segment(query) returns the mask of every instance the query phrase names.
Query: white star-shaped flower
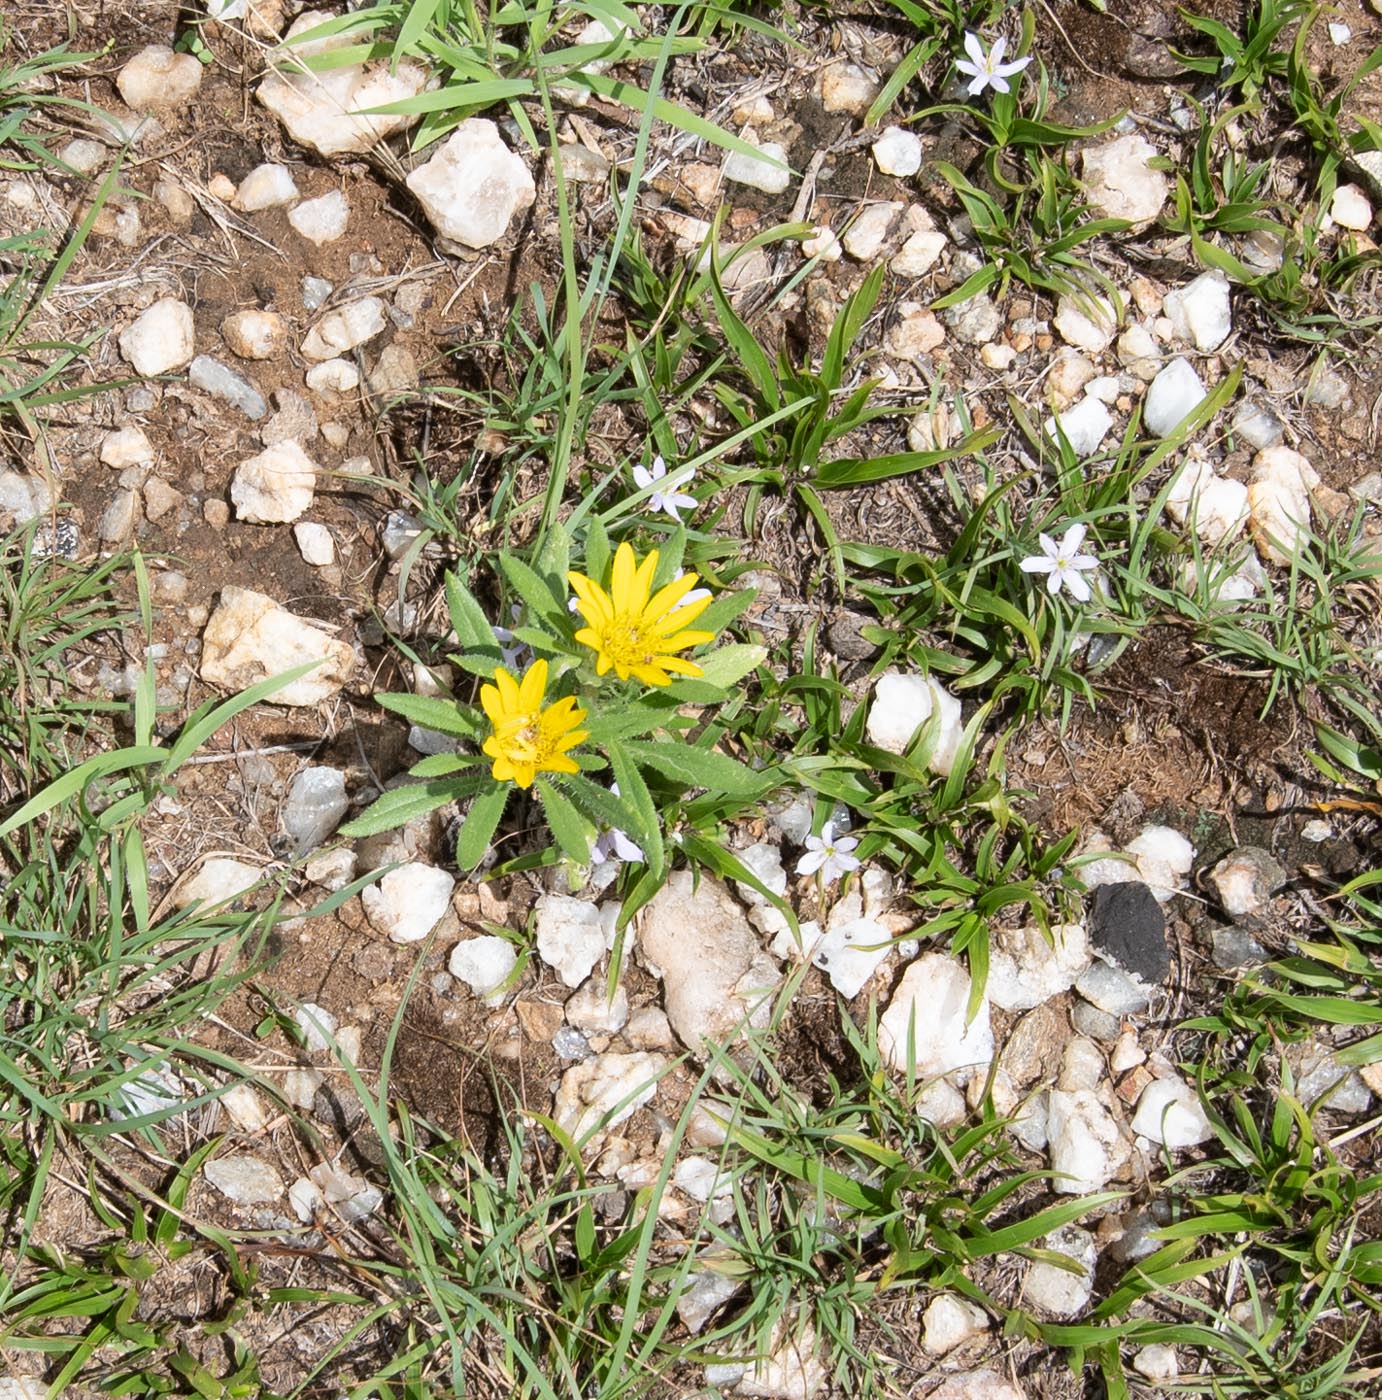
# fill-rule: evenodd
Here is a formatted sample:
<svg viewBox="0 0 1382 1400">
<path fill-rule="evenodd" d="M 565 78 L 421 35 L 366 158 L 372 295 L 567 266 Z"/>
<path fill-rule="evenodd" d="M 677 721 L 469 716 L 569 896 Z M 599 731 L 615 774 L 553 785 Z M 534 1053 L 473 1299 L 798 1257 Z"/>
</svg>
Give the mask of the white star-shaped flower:
<svg viewBox="0 0 1382 1400">
<path fill-rule="evenodd" d="M 858 868 L 861 860 L 850 853 L 859 844 L 856 838 L 846 836 L 834 837 L 833 822 L 826 822 L 819 836 L 811 835 L 806 838 L 806 852 L 797 863 L 796 872 L 801 875 L 817 874 L 824 883 L 829 884 L 843 875 Z"/>
<path fill-rule="evenodd" d="M 619 863 L 645 861 L 645 855 L 641 847 L 618 828 L 607 828 L 592 845 L 591 860 L 594 865 L 610 860 Z M 619 784 L 611 783 L 610 791 L 615 797 L 620 795 Z"/>
<path fill-rule="evenodd" d="M 1039 539 L 1043 554 L 1021 560 L 1020 568 L 1027 573 L 1043 573 L 1048 575 L 1047 589 L 1054 597 L 1064 584 L 1076 600 L 1083 603 L 1089 601 L 1092 595 L 1090 585 L 1082 576 L 1082 572 L 1098 568 L 1099 562 L 1096 556 L 1078 554 L 1086 534 L 1087 526 L 1081 522 L 1069 526 L 1059 544 L 1050 536 L 1041 532 Z"/>
<path fill-rule="evenodd" d="M 691 495 L 681 492 L 679 488 L 689 485 L 694 477 L 694 468 L 685 468 L 668 477 L 666 465 L 661 455 L 656 455 L 651 470 L 640 463 L 633 468 L 633 475 L 636 485 L 641 489 L 647 489 L 656 483 L 665 481 L 667 489 L 654 491 L 648 499 L 648 508 L 652 511 L 665 513 L 679 524 L 681 523 L 680 510 L 685 509 L 694 510 L 699 502 Z"/>
<path fill-rule="evenodd" d="M 978 96 L 989 86 L 1002 93 L 1010 92 L 1009 77 L 1022 71 L 1032 61 L 1029 55 L 1007 64 L 1001 62 L 1006 46 L 1006 38 L 1000 36 L 986 55 L 979 37 L 972 32 L 966 32 L 963 43 L 970 61 L 958 60 L 956 66 L 959 72 L 972 79 L 966 91 L 972 96 Z"/>
</svg>

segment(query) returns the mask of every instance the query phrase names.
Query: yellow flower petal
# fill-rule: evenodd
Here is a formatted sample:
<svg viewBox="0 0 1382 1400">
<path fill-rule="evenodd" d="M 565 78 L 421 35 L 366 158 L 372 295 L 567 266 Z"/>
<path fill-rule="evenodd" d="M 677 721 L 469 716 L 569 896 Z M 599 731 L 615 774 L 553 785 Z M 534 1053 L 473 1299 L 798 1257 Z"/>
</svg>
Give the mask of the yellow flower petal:
<svg viewBox="0 0 1382 1400">
<path fill-rule="evenodd" d="M 482 743 L 482 752 L 494 760 L 491 771 L 495 781 L 513 781 L 519 788 L 529 788 L 538 772 L 577 772 L 578 767 L 565 751 L 588 737 L 588 732 L 577 729 L 586 717 L 572 697 L 562 697 L 544 710 L 541 706 L 548 677 L 548 662 L 535 660 L 519 683 L 501 667 L 495 670 L 495 686 L 482 687 L 482 702 L 494 732 Z"/>
</svg>

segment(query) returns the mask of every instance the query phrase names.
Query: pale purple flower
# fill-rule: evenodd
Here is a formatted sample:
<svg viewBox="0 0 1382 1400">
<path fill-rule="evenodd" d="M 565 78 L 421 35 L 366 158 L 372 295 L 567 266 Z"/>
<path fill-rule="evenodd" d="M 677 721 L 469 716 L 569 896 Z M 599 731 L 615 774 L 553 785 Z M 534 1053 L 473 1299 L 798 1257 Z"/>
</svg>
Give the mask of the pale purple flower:
<svg viewBox="0 0 1382 1400">
<path fill-rule="evenodd" d="M 806 838 L 806 852 L 797 863 L 796 872 L 800 875 L 818 875 L 823 882 L 828 884 L 859 867 L 861 861 L 851 853 L 859 843 L 857 839 L 846 835 L 834 836 L 834 822 L 826 822 L 819 836 L 811 835 Z"/>
<path fill-rule="evenodd" d="M 979 37 L 972 32 L 966 32 L 963 43 L 970 61 L 960 60 L 955 64 L 959 72 L 972 79 L 967 89 L 970 96 L 979 96 L 989 86 L 1002 93 L 1010 92 L 1010 86 L 1006 78 L 1022 71 L 1031 61 L 1030 55 L 1006 64 L 1001 62 L 1006 46 L 1006 38 L 1001 36 L 995 41 L 991 50 L 986 55 Z"/>
<path fill-rule="evenodd" d="M 665 513 L 680 525 L 681 521 L 680 513 L 682 509 L 694 510 L 698 504 L 696 498 L 678 489 L 690 484 L 694 477 L 694 468 L 684 468 L 668 477 L 666 465 L 661 455 L 656 455 L 651 470 L 640 463 L 633 468 L 633 476 L 638 489 L 646 489 L 658 482 L 665 482 L 667 489 L 653 491 L 646 504 L 651 511 Z"/>
<path fill-rule="evenodd" d="M 500 643 L 502 664 L 512 673 L 519 674 L 527 668 L 527 664 L 532 658 L 532 651 L 529 645 L 518 640 L 510 628 L 495 624 L 492 629 L 496 641 Z M 510 609 L 511 622 L 517 623 L 521 622 L 522 612 L 521 604 L 513 604 Z"/>
<path fill-rule="evenodd" d="M 645 855 L 641 847 L 633 841 L 621 829 L 609 828 L 600 835 L 592 846 L 591 861 L 596 864 L 611 860 L 620 863 L 645 861 Z M 615 797 L 620 795 L 618 782 L 611 784 L 610 791 Z"/>
<path fill-rule="evenodd" d="M 1081 603 L 1089 601 L 1092 595 L 1090 585 L 1082 576 L 1082 571 L 1097 569 L 1099 561 L 1095 556 L 1078 554 L 1088 528 L 1082 523 L 1075 523 L 1068 528 L 1059 544 L 1044 532 L 1038 535 L 1043 554 L 1026 558 L 1020 562 L 1020 568 L 1027 573 L 1043 573 L 1048 575 L 1047 589 L 1054 597 L 1065 584 L 1075 599 Z"/>
<path fill-rule="evenodd" d="M 683 598 L 679 606 L 684 606 L 704 599 L 709 601 L 713 596 L 712 591 L 706 588 L 692 588 Z M 683 578 L 687 572 L 683 569 L 679 569 L 675 577 L 674 582 Z"/>
</svg>

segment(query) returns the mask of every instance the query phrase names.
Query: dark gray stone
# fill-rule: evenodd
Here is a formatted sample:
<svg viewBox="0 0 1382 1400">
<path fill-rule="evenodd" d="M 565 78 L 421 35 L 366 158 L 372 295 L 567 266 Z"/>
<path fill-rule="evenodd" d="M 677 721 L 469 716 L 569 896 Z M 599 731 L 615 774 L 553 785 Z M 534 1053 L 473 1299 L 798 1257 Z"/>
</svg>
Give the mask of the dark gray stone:
<svg viewBox="0 0 1382 1400">
<path fill-rule="evenodd" d="M 1091 926 L 1091 945 L 1100 956 L 1152 987 L 1163 983 L 1170 973 L 1170 962 L 1164 914 L 1150 888 L 1139 880 L 1097 887 L 1094 895 Z"/>
</svg>

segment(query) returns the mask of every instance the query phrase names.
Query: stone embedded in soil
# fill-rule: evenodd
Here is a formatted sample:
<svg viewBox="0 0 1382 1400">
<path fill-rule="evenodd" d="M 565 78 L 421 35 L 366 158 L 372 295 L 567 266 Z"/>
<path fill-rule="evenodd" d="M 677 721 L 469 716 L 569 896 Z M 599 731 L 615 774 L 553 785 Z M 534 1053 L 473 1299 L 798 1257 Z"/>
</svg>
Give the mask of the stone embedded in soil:
<svg viewBox="0 0 1382 1400">
<path fill-rule="evenodd" d="M 678 1318 L 692 1335 L 699 1333 L 718 1309 L 731 1300 L 744 1287 L 744 1281 L 710 1269 L 695 1271 L 688 1276 L 685 1287 L 677 1297 L 676 1310 Z"/>
<path fill-rule="evenodd" d="M 1172 1151 L 1182 1150 L 1209 1140 L 1214 1134 L 1198 1097 L 1190 1086 L 1178 1078 L 1164 1078 L 1151 1081 L 1139 1096 L 1137 1109 L 1130 1126 L 1133 1132 Z"/>
<path fill-rule="evenodd" d="M 507 995 L 506 985 L 517 963 L 517 950 L 507 939 L 492 934 L 463 940 L 452 949 L 448 963 L 448 971 L 490 1006 L 502 1005 Z"/>
<path fill-rule="evenodd" d="M 1193 344 L 1197 350 L 1207 353 L 1216 349 L 1227 339 L 1232 327 L 1229 283 L 1227 277 L 1219 270 L 1211 270 L 1197 277 L 1183 288 L 1170 291 L 1164 298 L 1164 313 L 1171 321 L 1178 338 Z"/>
<path fill-rule="evenodd" d="M 955 1073 L 961 1083 L 975 1073 L 984 1074 L 993 1057 L 994 1045 L 987 998 L 982 996 L 973 1019 L 966 1022 L 972 981 L 960 963 L 942 954 L 929 952 L 917 958 L 906 969 L 879 1024 L 878 1038 L 880 1053 L 890 1066 L 900 1072 L 912 1072 L 924 1079 Z"/>
<path fill-rule="evenodd" d="M 344 235 L 348 226 L 350 210 L 346 196 L 340 191 L 331 191 L 321 196 L 301 203 L 288 212 L 289 225 L 302 237 L 319 246 L 335 241 Z"/>
<path fill-rule="evenodd" d="M 317 475 L 317 466 L 296 441 L 278 442 L 239 464 L 231 481 L 230 495 L 238 519 L 252 523 L 285 523 L 299 519 L 313 504 Z"/>
<path fill-rule="evenodd" d="M 284 1189 L 282 1181 L 274 1167 L 258 1158 L 247 1155 L 232 1155 L 208 1161 L 203 1167 L 203 1175 L 214 1187 L 234 1203 L 241 1205 L 265 1204 L 280 1199 Z"/>
<path fill-rule="evenodd" d="M 198 355 L 190 362 L 188 380 L 192 387 L 202 390 L 240 410 L 254 422 L 266 417 L 268 405 L 263 395 L 245 378 L 213 358 L 205 355 Z"/>
<path fill-rule="evenodd" d="M 228 692 L 238 691 L 303 664 L 316 663 L 315 668 L 268 696 L 268 704 L 302 707 L 314 705 L 339 692 L 356 668 L 355 651 L 312 622 L 293 614 L 266 595 L 228 584 L 221 592 L 220 601 L 205 627 L 199 675 L 208 684 Z"/>
<path fill-rule="evenodd" d="M 277 312 L 248 309 L 231 313 L 221 323 L 221 333 L 229 349 L 239 358 L 254 360 L 270 359 L 281 353 L 287 344 L 288 326 Z"/>
<path fill-rule="evenodd" d="M 593 1035 L 609 1035 L 619 1033 L 628 1022 L 630 1011 L 628 993 L 622 985 L 616 986 L 612 1000 L 607 994 L 605 977 L 592 977 L 579 988 L 565 1004 L 564 1013 L 568 1023 L 582 1032 Z"/>
<path fill-rule="evenodd" d="M 123 470 L 132 466 L 145 466 L 153 463 L 156 455 L 154 450 L 142 428 L 132 425 L 108 433 L 102 438 L 99 455 L 102 463 L 115 470 Z"/>
<path fill-rule="evenodd" d="M 464 120 L 431 159 L 408 174 L 406 182 L 438 233 L 445 239 L 473 250 L 490 246 L 505 235 L 514 217 L 529 208 L 536 199 L 536 186 L 524 160 L 505 145 L 495 124 L 487 119 L 471 118 Z"/>
<path fill-rule="evenodd" d="M 877 680 L 867 719 L 866 734 L 869 742 L 890 753 L 903 754 L 935 710 L 938 714 L 928 766 L 935 773 L 944 777 L 951 773 L 963 731 L 960 702 L 933 678 L 911 673 L 887 672 Z"/>
<path fill-rule="evenodd" d="M 1121 1134 L 1117 1123 L 1092 1090 L 1083 1089 L 1074 1091 L 1052 1090 L 1049 1095 L 1047 1125 L 1051 1170 L 1058 1174 L 1051 1184 L 1059 1194 L 1076 1195 L 1101 1190 L 1130 1158 L 1130 1147 Z"/>
<path fill-rule="evenodd" d="M 388 324 L 385 304 L 379 297 L 367 296 L 353 301 L 323 317 L 309 332 L 302 344 L 302 354 L 309 360 L 324 362 L 345 354 L 370 340 L 385 330 Z"/>
<path fill-rule="evenodd" d="M 978 1306 L 955 1294 L 942 1293 L 935 1295 L 923 1313 L 923 1347 L 931 1355 L 939 1356 L 947 1354 L 971 1339 L 986 1333 L 990 1325 L 988 1315 Z"/>
<path fill-rule="evenodd" d="M 1245 929 L 1232 926 L 1227 928 L 1215 927 L 1211 937 L 1211 955 L 1215 966 L 1226 971 L 1259 966 L 1267 961 L 1267 952 Z"/>
<path fill-rule="evenodd" d="M 946 235 L 937 230 L 922 229 L 910 235 L 890 263 L 890 269 L 897 277 L 912 278 L 922 276 L 932 268 L 948 243 Z"/>
<path fill-rule="evenodd" d="M 1046 420 L 1044 428 L 1053 441 L 1057 441 L 1057 429 L 1066 439 L 1072 452 L 1079 458 L 1089 457 L 1098 451 L 1114 421 L 1105 403 L 1094 397 L 1086 396 L 1071 407 Z"/>
<path fill-rule="evenodd" d="M 817 1355 L 818 1345 L 814 1327 L 784 1314 L 775 1328 L 766 1355 L 744 1374 L 736 1389 L 736 1394 L 761 1400 L 812 1400 L 823 1388 L 827 1379 L 826 1367 Z"/>
<path fill-rule="evenodd" d="M 1357 1072 L 1340 1065 L 1333 1052 L 1315 1041 L 1310 1040 L 1287 1046 L 1286 1057 L 1295 1074 L 1295 1098 L 1313 1111 L 1318 1107 L 1346 1114 L 1361 1114 L 1367 1111 L 1371 1102 L 1371 1094 L 1367 1084 Z"/>
<path fill-rule="evenodd" d="M 928 1400 L 1026 1400 L 1025 1393 L 993 1369 L 984 1368 L 947 1377 L 939 1387 L 930 1393 Z"/>
<path fill-rule="evenodd" d="M 662 978 L 667 1016 L 680 1041 L 697 1054 L 707 1040 L 721 1046 L 733 1039 L 747 1019 L 753 1025 L 763 1025 L 771 1010 L 771 996 L 782 977 L 774 961 L 763 952 L 742 908 L 720 881 L 705 875 L 694 888 L 691 871 L 675 871 L 639 916 L 639 947 L 644 962 Z"/>
<path fill-rule="evenodd" d="M 1076 988 L 1082 998 L 1105 1019 L 1093 1018 L 1080 1026 L 1081 1032 L 1105 1040 L 1114 1040 L 1120 1030 L 1118 1018 L 1138 1014 L 1148 1009 L 1150 1002 L 1146 987 L 1130 975 L 1107 963 L 1096 961 L 1077 979 Z M 1077 1002 L 1076 1012 L 1081 1008 Z"/>
<path fill-rule="evenodd" d="M 252 169 L 238 185 L 233 201 L 234 207 L 244 212 L 255 212 L 292 203 L 298 198 L 299 192 L 291 173 L 286 166 L 274 163 L 264 163 Z"/>
<path fill-rule="evenodd" d="M 182 909 L 198 901 L 204 906 L 219 905 L 238 898 L 260 882 L 264 872 L 261 867 L 229 857 L 212 857 L 205 861 L 192 878 L 178 886 L 173 898 L 174 908 Z"/>
<path fill-rule="evenodd" d="M 339 1027 L 338 1018 L 324 1007 L 312 1002 L 302 1002 L 296 1010 L 294 1018 L 302 1034 L 304 1048 L 311 1053 L 321 1053 L 329 1050 Z"/>
<path fill-rule="evenodd" d="M 788 877 L 783 865 L 781 848 L 769 842 L 758 842 L 736 852 L 738 859 L 771 894 L 780 898 L 786 893 Z M 768 898 L 752 885 L 735 879 L 734 886 L 741 899 L 750 907 L 762 907 L 769 904 Z"/>
<path fill-rule="evenodd" d="M 751 139 L 751 133 L 746 131 L 743 137 L 756 147 L 761 154 L 756 156 L 737 151 L 728 152 L 722 172 L 726 180 L 759 190 L 770 195 L 777 195 L 786 191 L 791 184 L 792 176 L 786 148 L 777 142 L 759 143 Z"/>
<path fill-rule="evenodd" d="M 1117 332 L 1118 316 L 1116 310 L 1106 298 L 1090 296 L 1075 297 L 1065 294 L 1060 297 L 1052 324 L 1068 344 L 1090 353 L 1097 354 L 1105 350 Z"/>
<path fill-rule="evenodd" d="M 270 1114 L 263 1098 L 251 1084 L 242 1082 L 233 1086 L 220 1096 L 218 1102 L 236 1127 L 242 1131 L 252 1134 L 262 1132 L 270 1120 Z"/>
<path fill-rule="evenodd" d="M 119 337 L 119 351 L 141 376 L 152 377 L 183 368 L 191 361 L 194 351 L 194 322 L 191 307 L 175 297 L 164 297 L 147 308 Z"/>
<path fill-rule="evenodd" d="M 877 256 L 904 207 L 901 201 L 887 201 L 869 204 L 852 219 L 842 235 L 841 241 L 845 251 L 857 261 L 868 262 Z"/>
<path fill-rule="evenodd" d="M 336 556 L 334 540 L 328 527 L 318 522 L 301 521 L 294 525 L 295 540 L 304 562 L 314 567 L 328 567 L 334 564 Z"/>
<path fill-rule="evenodd" d="M 801 245 L 803 255 L 809 258 L 819 258 L 826 262 L 838 262 L 843 254 L 843 247 L 835 233 L 828 226 L 820 225 L 815 227 L 811 235 L 803 239 Z"/>
<path fill-rule="evenodd" d="M 302 43 L 289 42 L 334 18 L 324 11 L 307 11 L 296 19 L 271 58 L 275 66 L 263 79 L 257 93 L 258 100 L 283 123 L 294 139 L 326 156 L 366 152 L 380 140 L 417 122 L 417 114 L 364 114 L 373 109 L 417 96 L 428 79 L 426 69 L 406 59 L 393 63 L 382 60 L 313 72 L 307 71 L 299 60 L 354 44 L 358 36 L 347 32 Z"/>
<path fill-rule="evenodd" d="M 1175 1347 L 1167 1344 L 1154 1344 L 1142 1348 L 1133 1355 L 1132 1367 L 1142 1377 L 1155 1385 L 1165 1385 L 1173 1383 L 1180 1377 L 1179 1366 Z"/>
<path fill-rule="evenodd" d="M 1283 445 L 1276 445 L 1260 451 L 1253 460 L 1252 477 L 1248 491 L 1251 530 L 1258 549 L 1270 563 L 1287 566 L 1308 539 L 1311 519 L 1311 492 L 1321 482 L 1318 474 L 1303 455 Z"/>
<path fill-rule="evenodd" d="M 1031 1009 L 1071 988 L 1080 974 L 1089 966 L 1090 956 L 1084 926 L 1078 923 L 1052 925 L 1051 932 L 1053 942 L 1048 942 L 1038 926 L 999 930 L 992 943 L 986 992 L 993 1005 L 1010 1012 Z"/>
<path fill-rule="evenodd" d="M 859 993 L 892 951 L 892 936 L 889 929 L 872 917 L 864 915 L 858 894 L 852 891 L 831 910 L 826 933 L 810 951 L 813 964 L 825 973 L 836 991 L 850 1000 Z"/>
<path fill-rule="evenodd" d="M 447 913 L 456 879 L 446 871 L 422 862 L 409 862 L 388 873 L 378 883 L 361 890 L 361 899 L 367 919 L 374 928 L 395 943 L 410 943 L 426 938 Z"/>
<path fill-rule="evenodd" d="M 555 971 L 566 986 L 577 989 L 587 978 L 607 948 L 606 922 L 601 910 L 591 902 L 564 895 L 548 893 L 541 896 L 535 905 L 536 945 L 539 956 Z"/>
<path fill-rule="evenodd" d="M 294 847 L 295 854 L 304 854 L 318 848 L 334 833 L 349 809 L 345 775 L 341 770 L 324 766 L 309 766 L 296 774 L 289 786 L 280 811 L 280 820 Z"/>
<path fill-rule="evenodd" d="M 913 361 L 924 360 L 945 341 L 946 333 L 938 318 L 929 310 L 914 302 L 902 302 L 898 309 L 901 318 L 887 330 L 884 345 L 887 353 L 898 358 Z"/>
<path fill-rule="evenodd" d="M 1103 216 L 1128 220 L 1133 226 L 1130 232 L 1140 232 L 1158 217 L 1171 188 L 1166 174 L 1149 165 L 1159 152 L 1140 135 L 1125 135 L 1099 146 L 1087 147 L 1082 153 L 1084 184 L 1091 203 Z"/>
<path fill-rule="evenodd" d="M 359 386 L 360 376 L 355 365 L 343 358 L 333 358 L 315 365 L 305 373 L 305 382 L 308 388 L 316 393 L 345 394 Z"/>
<path fill-rule="evenodd" d="M 1198 374 L 1186 359 L 1178 357 L 1161 369 L 1149 386 L 1144 406 L 1143 421 L 1150 433 L 1163 438 L 1169 436 L 1179 425 L 1206 398 L 1206 390 Z"/>
<path fill-rule="evenodd" d="M 1138 874 L 1159 902 L 1166 903 L 1184 886 L 1193 864 L 1195 852 L 1192 844 L 1172 827 L 1149 823 L 1127 846 L 1125 850 L 1135 858 Z"/>
<path fill-rule="evenodd" d="M 1075 1272 L 1040 1259 L 1031 1263 L 1024 1280 L 1022 1298 L 1024 1303 L 1058 1319 L 1071 1319 L 1083 1311 L 1092 1295 L 1098 1251 L 1094 1235 L 1075 1226 L 1066 1226 L 1044 1237 L 1039 1243 L 1039 1247 L 1064 1256 L 1078 1266 Z"/>
<path fill-rule="evenodd" d="M 1271 894 L 1286 882 L 1286 872 L 1269 851 L 1257 846 L 1242 846 L 1219 862 L 1212 870 L 1210 879 L 1218 893 L 1225 912 L 1234 917 L 1261 914 L 1268 908 Z"/>
<path fill-rule="evenodd" d="M 383 349 L 374 365 L 365 377 L 365 386 L 378 412 L 384 412 L 397 401 L 415 392 L 419 388 L 420 376 L 416 359 L 412 352 L 402 345 L 390 344 Z"/>
<path fill-rule="evenodd" d="M 920 139 L 912 132 L 898 126 L 891 126 L 884 129 L 872 146 L 873 159 L 883 174 L 901 178 L 907 178 L 919 172 L 922 161 L 922 147 Z"/>
<path fill-rule="evenodd" d="M 39 477 L 33 477 L 8 469 L 0 468 L 0 520 L 8 519 L 15 527 L 25 524 L 49 511 L 52 503 L 50 493 L 45 483 Z"/>
<path fill-rule="evenodd" d="M 1330 204 L 1330 216 L 1340 227 L 1361 232 L 1368 230 L 1372 223 L 1373 211 L 1362 190 L 1355 184 L 1343 184 L 1336 188 Z"/>
<path fill-rule="evenodd" d="M 656 1094 L 658 1081 L 669 1062 L 665 1056 L 644 1052 L 606 1053 L 585 1060 L 564 1072 L 556 1095 L 553 1116 L 558 1125 L 578 1142 L 600 1127 L 599 1134 L 590 1141 L 589 1151 L 597 1150 L 606 1130 L 620 1125 Z"/>
<path fill-rule="evenodd" d="M 988 296 L 980 294 L 969 298 L 945 309 L 942 313 L 942 319 L 957 339 L 967 344 L 979 346 L 991 341 L 997 336 L 1002 327 L 1002 317 L 994 303 Z"/>
<path fill-rule="evenodd" d="M 878 82 L 859 65 L 845 60 L 829 65 L 821 74 L 821 102 L 826 111 L 832 113 L 861 113 L 872 103 L 879 90 Z"/>
<path fill-rule="evenodd" d="M 116 85 L 124 101 L 133 112 L 145 112 L 187 105 L 198 91 L 203 77 L 203 65 L 195 56 L 186 53 L 178 54 L 166 46 L 155 44 L 144 48 L 126 63 L 116 78 Z"/>
<path fill-rule="evenodd" d="M 106 148 L 99 142 L 83 138 L 76 138 L 64 145 L 58 153 L 60 159 L 78 174 L 91 175 L 104 164 L 107 158 Z"/>
<path fill-rule="evenodd" d="M 1170 957 L 1167 945 L 1165 917 L 1152 890 L 1139 880 L 1101 886 L 1095 891 L 1091 916 L 1091 945 L 1099 955 L 1150 986 L 1160 985 L 1170 973 Z"/>
<path fill-rule="evenodd" d="M 1167 511 L 1180 524 L 1192 523 L 1198 537 L 1211 548 L 1241 532 L 1248 520 L 1248 489 L 1240 482 L 1217 475 L 1204 456 L 1191 453 L 1176 476 L 1166 499 Z"/>
<path fill-rule="evenodd" d="M 363 1178 L 342 1170 L 331 1162 L 324 1162 L 311 1169 L 307 1179 L 316 1190 L 325 1206 L 347 1224 L 357 1224 L 375 1212 L 384 1200 L 382 1192 Z"/>
<path fill-rule="evenodd" d="M 1161 367 L 1163 358 L 1161 346 L 1144 325 L 1133 323 L 1119 336 L 1116 346 L 1119 362 L 1136 378 L 1145 381 L 1154 380 Z"/>
</svg>

